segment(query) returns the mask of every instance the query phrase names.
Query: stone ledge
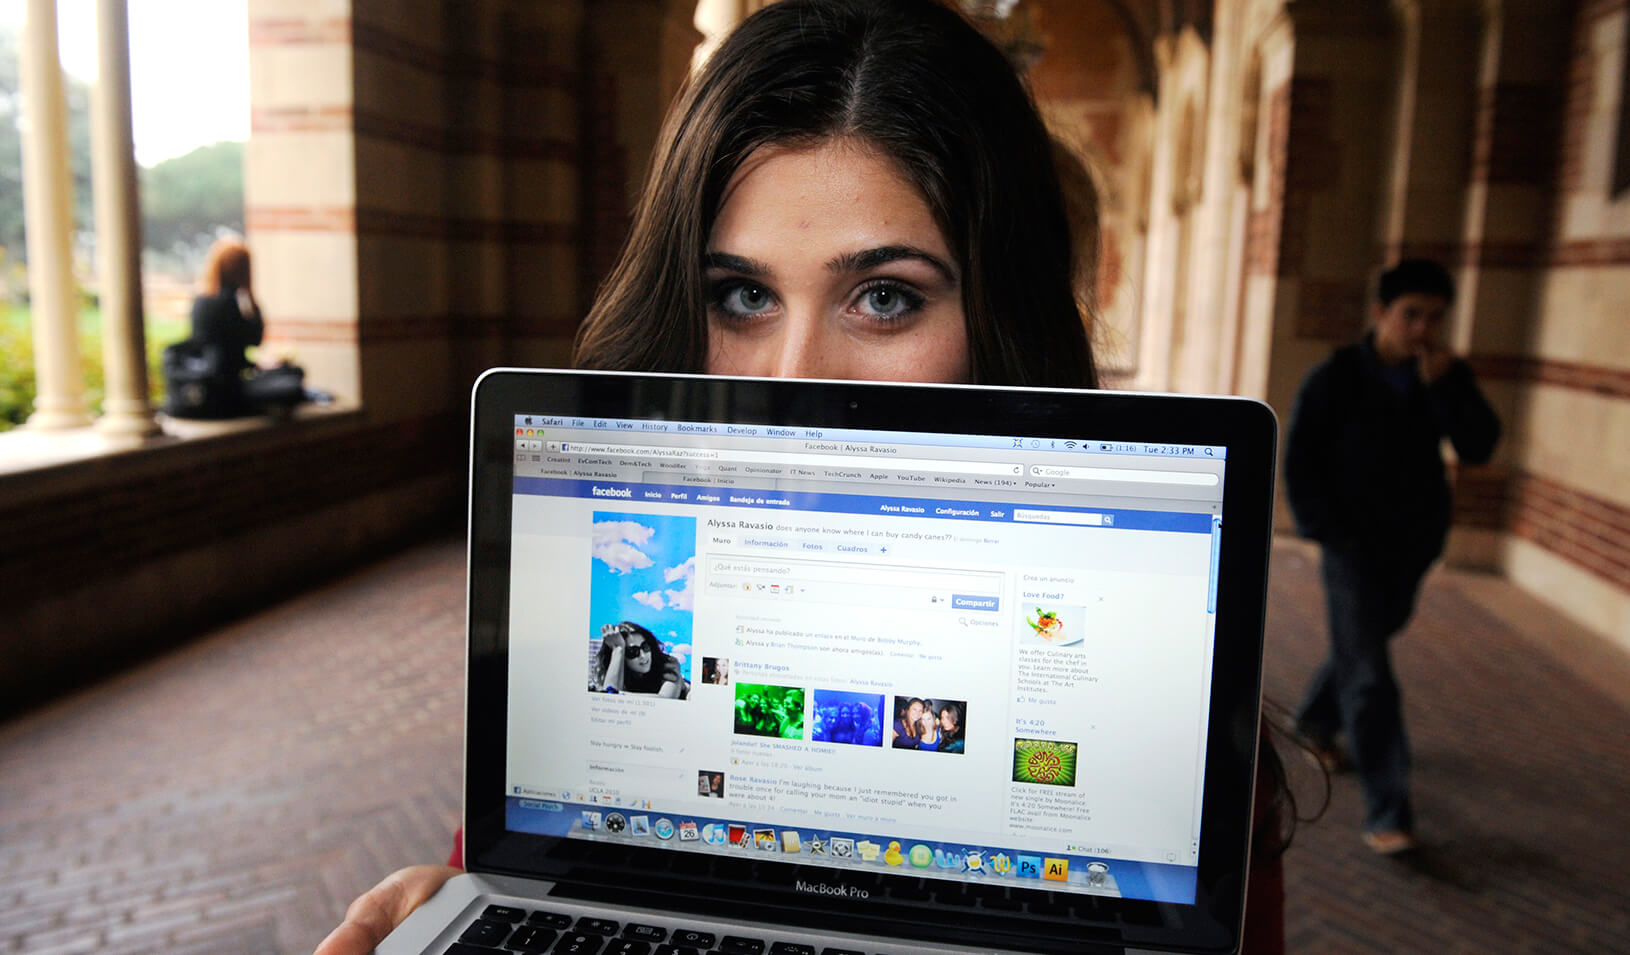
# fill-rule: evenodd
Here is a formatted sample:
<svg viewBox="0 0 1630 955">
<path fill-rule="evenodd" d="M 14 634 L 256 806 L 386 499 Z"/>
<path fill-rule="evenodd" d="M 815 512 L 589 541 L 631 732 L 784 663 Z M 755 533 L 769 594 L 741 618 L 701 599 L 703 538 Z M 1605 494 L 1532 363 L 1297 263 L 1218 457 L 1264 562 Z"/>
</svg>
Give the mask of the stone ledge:
<svg viewBox="0 0 1630 955">
<path fill-rule="evenodd" d="M 300 433 L 309 424 L 361 419 L 362 409 L 355 405 L 304 406 L 288 416 L 260 416 L 213 421 L 178 419 L 161 414 L 155 416 L 161 430 L 158 434 L 147 436 L 107 434 L 93 426 L 59 431 L 34 430 L 25 426 L 0 434 L 0 485 L 48 473 L 57 478 L 85 466 L 108 464 L 129 464 L 161 456 L 170 449 L 226 437 L 264 432 L 281 436 Z"/>
</svg>

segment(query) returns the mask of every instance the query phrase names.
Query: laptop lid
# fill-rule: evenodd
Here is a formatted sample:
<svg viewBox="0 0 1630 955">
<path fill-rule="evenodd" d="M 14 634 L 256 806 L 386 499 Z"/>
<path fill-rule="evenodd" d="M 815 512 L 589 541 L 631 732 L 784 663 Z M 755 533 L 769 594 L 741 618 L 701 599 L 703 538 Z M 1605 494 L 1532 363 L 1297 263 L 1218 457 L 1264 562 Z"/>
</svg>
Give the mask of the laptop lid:
<svg viewBox="0 0 1630 955">
<path fill-rule="evenodd" d="M 1237 948 L 1248 850 L 1276 428 L 1267 406 L 1243 399 L 1075 391 L 494 369 L 476 383 L 472 410 L 465 862 L 473 870 L 550 880 L 557 895 L 1009 950 L 1149 949 L 1226 952 Z"/>
</svg>

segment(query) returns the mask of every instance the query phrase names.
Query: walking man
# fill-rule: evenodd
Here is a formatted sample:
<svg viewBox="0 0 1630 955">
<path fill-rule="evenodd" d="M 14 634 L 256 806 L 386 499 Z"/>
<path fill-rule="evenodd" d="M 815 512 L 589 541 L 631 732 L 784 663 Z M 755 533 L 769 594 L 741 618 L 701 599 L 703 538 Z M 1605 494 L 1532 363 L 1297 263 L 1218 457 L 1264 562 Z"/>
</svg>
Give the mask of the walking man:
<svg viewBox="0 0 1630 955">
<path fill-rule="evenodd" d="M 1409 795 L 1409 752 L 1388 644 L 1411 617 L 1421 578 L 1442 551 L 1450 520 L 1450 494 L 1441 452 L 1442 438 L 1449 438 L 1461 463 L 1480 464 L 1490 459 L 1500 433 L 1498 420 L 1478 389 L 1469 366 L 1443 345 L 1443 326 L 1456 291 L 1449 273 L 1434 261 L 1413 259 L 1401 261 L 1380 275 L 1373 328 L 1359 342 L 1342 347 L 1310 372 L 1299 392 L 1292 412 L 1285 463 L 1287 491 L 1299 533 L 1320 543 L 1331 641 L 1330 656 L 1317 672 L 1296 715 L 1298 732 L 1315 747 L 1328 768 L 1342 760 L 1337 734 L 1343 735 L 1365 798 L 1364 842 L 1375 852 L 1391 855 L 1414 848 L 1414 824 Z"/>
</svg>

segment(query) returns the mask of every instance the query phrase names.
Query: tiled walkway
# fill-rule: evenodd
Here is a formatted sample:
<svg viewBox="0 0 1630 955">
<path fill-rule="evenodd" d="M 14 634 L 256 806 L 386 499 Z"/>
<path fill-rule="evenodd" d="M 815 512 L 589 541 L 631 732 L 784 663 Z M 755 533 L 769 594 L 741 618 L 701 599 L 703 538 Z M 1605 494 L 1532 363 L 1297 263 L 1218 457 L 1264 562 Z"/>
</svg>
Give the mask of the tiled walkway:
<svg viewBox="0 0 1630 955">
<path fill-rule="evenodd" d="M 0 952 L 306 952 L 326 933 L 351 897 L 400 864 L 443 859 L 457 814 L 463 557 L 458 543 L 420 548 L 229 627 L 157 662 L 0 728 Z M 1338 777 L 1326 817 L 1301 829 L 1287 859 L 1290 942 L 1296 952 L 1630 952 L 1630 665 L 1499 583 L 1442 574 L 1429 583 L 1416 624 L 1396 647 L 1416 753 L 1418 813 L 1429 848 L 1413 864 L 1376 859 L 1357 844 L 1358 798 L 1352 779 Z M 1270 618 L 1268 695 L 1291 702 L 1323 650 L 1315 562 L 1296 544 L 1276 547 Z M 1316 802 L 1322 787 L 1294 757 L 1305 802 Z M 1561 655 L 1538 649 L 1538 633 L 1573 648 Z"/>
</svg>

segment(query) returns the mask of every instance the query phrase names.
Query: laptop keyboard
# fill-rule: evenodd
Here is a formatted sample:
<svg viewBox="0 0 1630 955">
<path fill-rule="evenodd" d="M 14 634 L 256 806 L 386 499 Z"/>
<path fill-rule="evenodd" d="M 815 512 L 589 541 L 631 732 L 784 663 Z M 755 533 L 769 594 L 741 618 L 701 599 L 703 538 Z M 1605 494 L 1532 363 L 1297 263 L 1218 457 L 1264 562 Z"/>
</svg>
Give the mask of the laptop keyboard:
<svg viewBox="0 0 1630 955">
<path fill-rule="evenodd" d="M 527 910 L 512 906 L 490 905 L 443 955 L 492 955 L 495 951 L 560 955 L 756 955 L 869 955 L 857 949 L 828 947 L 817 950 L 814 945 L 683 929 L 589 917 L 576 917 L 556 912 Z"/>
</svg>

